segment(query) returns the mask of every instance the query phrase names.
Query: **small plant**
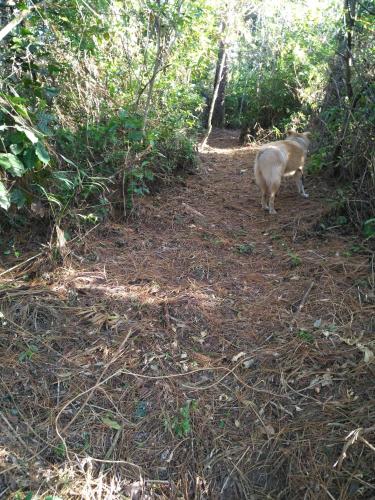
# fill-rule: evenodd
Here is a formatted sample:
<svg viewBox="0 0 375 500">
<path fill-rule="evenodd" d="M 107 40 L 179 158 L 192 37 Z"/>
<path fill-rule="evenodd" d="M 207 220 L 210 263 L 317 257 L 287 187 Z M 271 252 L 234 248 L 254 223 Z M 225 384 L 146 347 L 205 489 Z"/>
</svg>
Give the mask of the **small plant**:
<svg viewBox="0 0 375 500">
<path fill-rule="evenodd" d="M 172 428 L 175 434 L 180 438 L 188 435 L 191 431 L 191 412 L 197 409 L 197 403 L 194 399 L 193 401 L 188 400 L 183 407 L 180 408 L 179 415 L 173 420 L 172 424 Z"/>
<path fill-rule="evenodd" d="M 135 417 L 139 419 L 145 417 L 147 414 L 147 402 L 143 401 L 139 401 L 135 410 Z"/>
<path fill-rule="evenodd" d="M 347 218 L 345 216 L 341 215 L 336 218 L 336 224 L 340 226 L 346 225 L 348 222 Z"/>
<path fill-rule="evenodd" d="M 236 250 L 237 248 L 237 252 L 243 255 L 249 255 L 253 253 L 254 251 L 254 247 L 252 244 L 244 243 L 242 244 L 237 245 Z"/>
<path fill-rule="evenodd" d="M 105 426 L 115 430 L 120 430 L 122 427 L 122 425 L 115 420 L 113 418 L 111 414 L 107 414 L 107 415 L 101 418 L 102 422 Z"/>
<path fill-rule="evenodd" d="M 22 362 L 26 361 L 27 360 L 32 360 L 33 357 L 36 352 L 38 352 L 38 347 L 34 345 L 27 346 L 27 349 L 19 354 L 19 361 Z"/>
<path fill-rule="evenodd" d="M 90 434 L 88 432 L 84 432 L 82 436 L 83 438 L 83 446 L 82 451 L 86 451 L 90 449 Z"/>
<path fill-rule="evenodd" d="M 280 234 L 276 232 L 272 232 L 271 235 L 271 239 L 272 241 L 276 241 L 281 240 L 281 236 Z"/>
<path fill-rule="evenodd" d="M 126 193 L 126 208 L 130 211 L 133 207 L 133 201 L 134 195 L 143 196 L 150 192 L 147 184 L 154 180 L 154 175 L 152 171 L 147 166 L 148 162 L 144 161 L 140 167 L 132 169 L 127 175 L 125 179 L 125 182 L 127 186 Z"/>
<path fill-rule="evenodd" d="M 31 500 L 34 498 L 34 494 L 31 492 L 26 492 L 28 493 L 18 491 L 13 495 L 14 500 Z"/>
<path fill-rule="evenodd" d="M 324 167 L 327 163 L 329 156 L 330 152 L 329 148 L 325 147 L 321 147 L 321 148 L 310 156 L 307 167 L 307 172 L 312 174 L 320 172 Z"/>
<path fill-rule="evenodd" d="M 295 253 L 291 251 L 288 251 L 288 255 L 290 258 L 290 264 L 292 268 L 295 268 L 301 265 L 302 261 L 302 259 Z"/>
<path fill-rule="evenodd" d="M 300 339 L 306 342 L 311 343 L 314 341 L 314 336 L 308 331 L 304 329 L 300 329 L 297 334 Z"/>
<path fill-rule="evenodd" d="M 66 447 L 64 443 L 61 442 L 54 448 L 55 454 L 58 458 L 64 459 L 66 456 Z"/>
<path fill-rule="evenodd" d="M 10 242 L 9 245 L 9 247 L 3 251 L 3 254 L 7 256 L 13 254 L 16 258 L 20 257 L 21 253 L 19 250 L 17 250 L 14 243 Z"/>
</svg>

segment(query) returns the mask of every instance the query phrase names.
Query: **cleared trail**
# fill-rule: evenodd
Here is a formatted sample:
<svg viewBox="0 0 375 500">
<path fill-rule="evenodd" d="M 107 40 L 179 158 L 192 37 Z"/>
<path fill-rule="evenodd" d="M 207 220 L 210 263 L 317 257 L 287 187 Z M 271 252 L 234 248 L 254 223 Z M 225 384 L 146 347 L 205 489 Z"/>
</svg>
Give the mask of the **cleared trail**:
<svg viewBox="0 0 375 500">
<path fill-rule="evenodd" d="M 307 178 L 308 201 L 296 195 L 294 183 L 284 183 L 276 201 L 277 216 L 262 212 L 252 170 L 255 148 L 238 146 L 235 132 L 214 131 L 208 152 L 201 155 L 200 173 L 139 202 L 134 218 L 127 223 L 110 223 L 93 232 L 53 275 L 48 285 L 40 281 L 17 292 L 2 293 L 3 310 L 19 340 L 10 344 L 6 327 L 1 337 L 4 363 L 3 380 L 5 427 L 8 431 L 2 441 L 7 455 L 3 465 L 2 487 L 14 491 L 18 476 L 28 491 L 54 491 L 64 497 L 111 498 L 150 498 L 197 498 L 249 499 L 354 498 L 360 490 L 369 499 L 374 492 L 374 452 L 359 437 L 344 457 L 345 438 L 352 429 L 363 428 L 366 441 L 375 443 L 371 428 L 375 420 L 373 369 L 364 359 L 373 350 L 370 318 L 374 311 L 373 302 L 365 296 L 370 256 L 354 250 L 355 238 L 330 231 L 320 234 L 313 228 L 326 211 L 330 191 L 313 178 Z M 31 343 L 37 349 L 22 362 L 20 356 Z M 64 474 L 71 479 L 61 483 Z M 85 456 L 92 458 L 82 465 Z"/>
</svg>

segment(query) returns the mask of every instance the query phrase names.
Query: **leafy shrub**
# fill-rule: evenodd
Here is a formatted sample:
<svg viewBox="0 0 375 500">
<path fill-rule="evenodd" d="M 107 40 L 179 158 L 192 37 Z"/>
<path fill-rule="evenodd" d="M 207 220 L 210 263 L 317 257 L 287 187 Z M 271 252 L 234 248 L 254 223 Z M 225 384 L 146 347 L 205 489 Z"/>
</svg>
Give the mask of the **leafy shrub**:
<svg viewBox="0 0 375 500">
<path fill-rule="evenodd" d="M 36 120 L 26 106 L 26 99 L 9 95 L 2 93 L 0 97 L 0 119 L 2 123 L 0 127 L 0 146 L 2 151 L 0 155 L 0 207 L 8 211 L 12 205 L 18 209 L 31 204 L 40 191 L 41 183 L 50 176 L 49 164 L 51 159 L 46 147 L 45 134 L 33 124 Z"/>
</svg>

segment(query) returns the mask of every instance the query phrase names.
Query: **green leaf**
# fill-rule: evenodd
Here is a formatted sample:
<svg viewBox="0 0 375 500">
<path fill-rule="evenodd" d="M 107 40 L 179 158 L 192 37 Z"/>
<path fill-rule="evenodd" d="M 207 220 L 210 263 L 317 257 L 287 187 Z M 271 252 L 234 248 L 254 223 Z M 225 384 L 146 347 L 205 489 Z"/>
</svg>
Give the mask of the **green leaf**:
<svg viewBox="0 0 375 500">
<path fill-rule="evenodd" d="M 59 89 L 55 87 L 45 87 L 44 90 L 45 94 L 47 98 L 51 98 L 51 99 L 57 96 L 59 92 Z"/>
<path fill-rule="evenodd" d="M 23 161 L 25 165 L 27 170 L 31 170 L 37 166 L 38 162 L 38 158 L 36 155 L 35 148 L 33 147 L 28 147 L 23 153 L 22 158 L 23 156 Z"/>
<path fill-rule="evenodd" d="M 147 403 L 143 401 L 140 401 L 137 405 L 137 407 L 135 411 L 135 416 L 138 418 L 142 418 L 146 416 L 147 412 Z"/>
<path fill-rule="evenodd" d="M 20 177 L 24 174 L 25 170 L 25 168 L 23 164 L 14 154 L 8 153 L 0 153 L 0 165 L 7 171 L 12 175 L 16 177 Z"/>
<path fill-rule="evenodd" d="M 153 181 L 155 176 L 154 177 L 154 173 L 151 170 L 147 169 L 144 170 L 144 175 L 145 179 L 152 181 Z"/>
<path fill-rule="evenodd" d="M 15 155 L 16 155 L 20 154 L 23 150 L 24 148 L 23 144 L 11 144 L 10 147 L 11 152 Z"/>
<path fill-rule="evenodd" d="M 126 119 L 129 115 L 128 111 L 124 109 L 123 109 L 119 111 L 119 118 L 122 120 L 126 120 Z"/>
<path fill-rule="evenodd" d="M 34 144 L 36 144 L 37 143 L 39 139 L 38 138 L 34 133 L 33 131 L 25 127 L 17 125 L 15 125 L 15 129 L 19 131 L 24 133 L 29 140 Z"/>
<path fill-rule="evenodd" d="M 25 134 L 18 131 L 9 133 L 8 131 L 7 136 L 7 138 L 10 143 L 15 144 L 24 144 L 25 142 Z"/>
<path fill-rule="evenodd" d="M 52 135 L 52 132 L 50 128 L 50 124 L 54 124 L 53 123 L 56 119 L 57 118 L 53 115 L 48 113 L 43 112 L 39 112 L 37 116 L 38 116 L 38 120 L 37 125 L 38 129 L 45 135 Z"/>
<path fill-rule="evenodd" d="M 16 205 L 18 209 L 20 209 L 26 205 L 27 199 L 23 191 L 17 188 L 13 188 L 10 194 L 10 201 Z"/>
<path fill-rule="evenodd" d="M 48 164 L 50 160 L 50 157 L 48 152 L 44 146 L 41 142 L 38 142 L 35 151 L 37 156 L 44 164 Z"/>
<path fill-rule="evenodd" d="M 11 202 L 10 200 L 10 196 L 3 183 L 0 180 L 0 207 L 4 209 L 4 210 L 8 210 L 10 206 Z"/>
<path fill-rule="evenodd" d="M 102 420 L 103 423 L 107 426 L 111 428 L 116 430 L 120 430 L 122 427 L 119 423 L 113 420 L 108 417 L 103 417 Z"/>
</svg>

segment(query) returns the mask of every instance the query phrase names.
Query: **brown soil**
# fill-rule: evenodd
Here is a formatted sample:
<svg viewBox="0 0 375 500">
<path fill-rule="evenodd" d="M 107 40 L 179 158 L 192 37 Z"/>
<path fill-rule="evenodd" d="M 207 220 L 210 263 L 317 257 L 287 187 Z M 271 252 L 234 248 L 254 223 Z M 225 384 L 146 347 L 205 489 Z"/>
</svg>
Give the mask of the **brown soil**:
<svg viewBox="0 0 375 500">
<path fill-rule="evenodd" d="M 2 356 L 0 439 L 0 494 L 5 498 L 26 498 L 27 491 L 46 499 L 48 495 L 70 498 L 303 499 L 375 498 L 375 398 L 373 356 L 374 275 L 370 253 L 360 248 L 358 239 L 329 230 L 319 234 L 315 229 L 328 208 L 329 189 L 314 177 L 307 180 L 308 201 L 298 197 L 292 184 L 285 183 L 276 201 L 277 217 L 263 212 L 251 171 L 256 148 L 237 146 L 238 133 L 215 131 L 208 152 L 201 155 L 200 173 L 139 202 L 133 219 L 125 223 L 109 223 L 90 233 L 81 243 L 70 246 L 62 267 L 29 284 L 20 278 L 5 281 L 0 293 L 3 314 L 0 341 Z"/>
</svg>

